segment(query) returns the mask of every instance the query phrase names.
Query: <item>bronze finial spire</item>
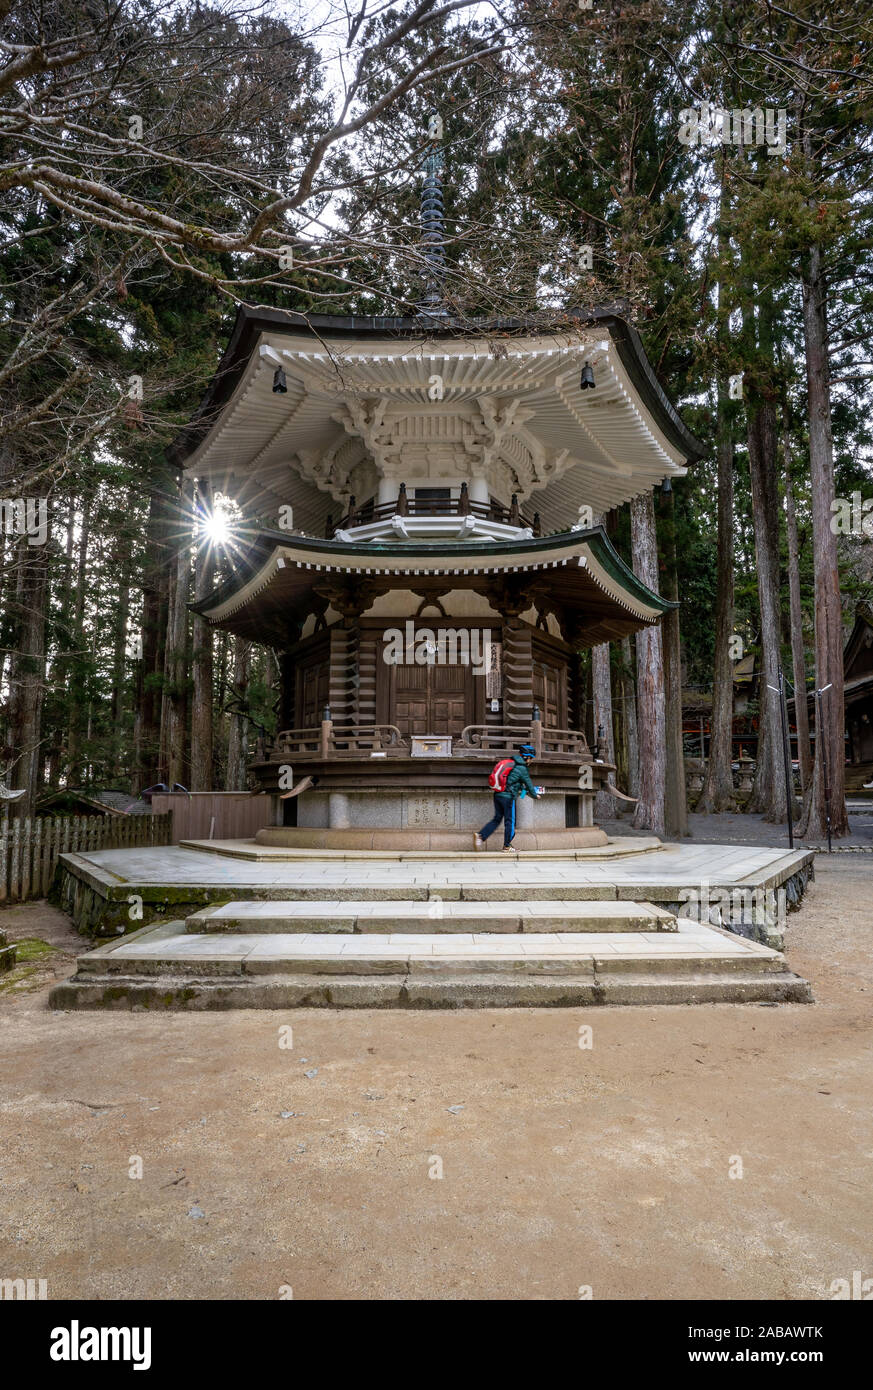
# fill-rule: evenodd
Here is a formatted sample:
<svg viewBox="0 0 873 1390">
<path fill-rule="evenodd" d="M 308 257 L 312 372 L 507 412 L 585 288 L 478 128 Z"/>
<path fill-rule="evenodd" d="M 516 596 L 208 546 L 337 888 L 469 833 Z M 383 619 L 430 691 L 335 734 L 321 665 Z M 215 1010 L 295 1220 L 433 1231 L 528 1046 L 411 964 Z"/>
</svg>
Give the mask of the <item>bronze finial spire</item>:
<svg viewBox="0 0 873 1390">
<path fill-rule="evenodd" d="M 445 227 L 442 185 L 443 175 L 443 157 L 439 145 L 443 136 L 442 118 L 434 112 L 428 120 L 428 137 L 431 147 L 425 161 L 425 177 L 421 197 L 421 225 L 425 264 L 424 279 L 425 291 L 419 311 L 419 316 L 446 316 L 447 312 L 444 301 L 445 273 L 445 252 L 444 241 Z"/>
</svg>

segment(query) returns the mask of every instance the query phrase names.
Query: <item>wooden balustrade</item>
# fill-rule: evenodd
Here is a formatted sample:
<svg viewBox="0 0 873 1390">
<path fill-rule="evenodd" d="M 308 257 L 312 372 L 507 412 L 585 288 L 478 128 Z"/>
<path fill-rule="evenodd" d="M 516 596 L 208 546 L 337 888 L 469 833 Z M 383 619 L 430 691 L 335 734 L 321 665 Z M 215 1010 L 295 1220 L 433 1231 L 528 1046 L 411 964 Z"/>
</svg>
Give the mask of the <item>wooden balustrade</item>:
<svg viewBox="0 0 873 1390">
<path fill-rule="evenodd" d="M 332 755 L 352 755 L 362 752 L 382 751 L 408 755 L 410 745 L 396 726 L 384 724 L 364 725 L 342 725 L 334 724 L 331 729 L 330 748 Z"/>
<path fill-rule="evenodd" d="M 410 517 L 471 516 L 531 529 L 536 538 L 543 534 L 538 512 L 529 518 L 520 509 L 516 498 L 509 508 L 495 501 L 484 503 L 472 500 L 466 495 L 456 498 L 439 499 L 409 497 L 404 489 L 396 500 L 384 503 L 368 503 L 359 507 L 353 506 L 335 525 L 331 519 L 332 530 L 345 529 L 391 519 L 395 515 Z"/>
<path fill-rule="evenodd" d="M 410 757 L 410 741 L 396 726 L 388 724 L 340 724 L 326 719 L 319 727 L 282 731 L 277 735 L 271 755 L 272 762 L 292 757 L 298 760 L 352 758 L 374 752 L 381 752 L 400 757 Z M 539 757 L 563 761 L 589 760 L 591 755 L 585 736 L 581 731 L 546 727 L 537 719 L 526 725 L 468 725 L 453 742 L 453 757 L 484 757 L 515 752 L 521 743 L 532 743 Z"/>
<path fill-rule="evenodd" d="M 489 725 L 469 725 L 463 729 L 460 739 L 454 745 L 454 750 L 463 751 L 464 755 L 486 752 L 515 752 L 519 744 L 531 741 L 531 726 Z"/>
<path fill-rule="evenodd" d="M 590 749 L 584 734 L 580 731 L 558 729 L 542 726 L 542 751 L 544 756 L 569 756 L 575 758 L 579 756 L 586 757 L 590 756 Z"/>
<path fill-rule="evenodd" d="M 529 726 L 511 726 L 469 725 L 463 731 L 460 739 L 455 745 L 455 752 L 474 755 L 478 753 L 514 753 L 520 743 L 531 743 L 535 749 L 537 756 L 570 761 L 587 760 L 590 756 L 590 751 L 584 734 L 580 731 L 556 729 L 545 726 L 538 720 L 532 720 Z"/>
<path fill-rule="evenodd" d="M 288 757 L 303 758 L 312 757 L 333 758 L 375 751 L 384 751 L 397 754 L 408 753 L 409 743 L 396 726 L 387 724 L 341 724 L 325 719 L 320 726 L 306 729 L 287 730 L 277 733 L 271 754 L 272 762 Z"/>
<path fill-rule="evenodd" d="M 271 754 L 273 760 L 310 753 L 316 754 L 320 751 L 321 727 L 317 727 L 286 730 L 282 731 L 276 735 Z"/>
</svg>

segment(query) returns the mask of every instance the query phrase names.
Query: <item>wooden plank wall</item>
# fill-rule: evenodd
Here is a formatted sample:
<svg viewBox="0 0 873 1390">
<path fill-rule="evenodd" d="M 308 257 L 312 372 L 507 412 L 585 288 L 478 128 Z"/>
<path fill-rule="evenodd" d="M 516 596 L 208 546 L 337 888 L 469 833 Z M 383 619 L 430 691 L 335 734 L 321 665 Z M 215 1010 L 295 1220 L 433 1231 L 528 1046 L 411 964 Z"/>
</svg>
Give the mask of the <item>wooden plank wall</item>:
<svg viewBox="0 0 873 1390">
<path fill-rule="evenodd" d="M 257 830 L 272 824 L 271 796 L 261 793 L 253 796 L 246 792 L 205 792 L 189 794 L 152 794 L 152 809 L 158 814 L 172 812 L 172 843 L 190 839 L 252 839 Z"/>
</svg>

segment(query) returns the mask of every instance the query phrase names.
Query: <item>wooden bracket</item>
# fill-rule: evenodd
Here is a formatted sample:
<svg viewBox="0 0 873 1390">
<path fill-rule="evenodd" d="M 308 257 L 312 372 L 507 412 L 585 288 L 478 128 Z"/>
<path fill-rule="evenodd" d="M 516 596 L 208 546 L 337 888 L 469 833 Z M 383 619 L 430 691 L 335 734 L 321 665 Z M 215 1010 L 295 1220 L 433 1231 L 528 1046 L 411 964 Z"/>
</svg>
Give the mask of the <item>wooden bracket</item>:
<svg viewBox="0 0 873 1390">
<path fill-rule="evenodd" d="M 313 785 L 313 779 L 310 775 L 302 779 L 289 790 L 278 794 L 280 799 L 284 800 L 295 797 L 301 794 Z"/>
<path fill-rule="evenodd" d="M 632 804 L 638 804 L 639 798 L 628 796 L 618 790 L 610 781 L 605 784 L 605 790 L 619 799 Z"/>
</svg>

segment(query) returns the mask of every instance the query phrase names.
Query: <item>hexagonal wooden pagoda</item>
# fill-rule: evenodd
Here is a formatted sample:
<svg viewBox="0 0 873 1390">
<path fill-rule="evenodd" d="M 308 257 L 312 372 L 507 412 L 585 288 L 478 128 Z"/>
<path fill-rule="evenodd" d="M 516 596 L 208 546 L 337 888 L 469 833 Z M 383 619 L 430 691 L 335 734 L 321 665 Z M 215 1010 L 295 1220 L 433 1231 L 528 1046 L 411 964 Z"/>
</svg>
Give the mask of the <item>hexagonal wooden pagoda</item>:
<svg viewBox="0 0 873 1390">
<path fill-rule="evenodd" d="M 262 843 L 306 847 L 470 849 L 473 831 L 491 814 L 487 775 L 495 759 L 526 741 L 536 746 L 535 778 L 550 795 L 520 804 L 517 848 L 557 848 L 599 845 L 607 838 L 593 820 L 594 794 L 615 771 L 590 749 L 583 730 L 577 652 L 656 623 L 670 605 L 634 577 L 594 518 L 683 472 L 701 451 L 657 382 L 635 330 L 612 307 L 539 321 L 459 322 L 443 317 L 405 319 L 312 317 L 278 310 L 243 308 L 205 401 L 170 453 L 186 474 L 236 498 L 247 520 L 247 543 L 230 579 L 194 607 L 212 625 L 275 648 L 281 672 L 280 729 L 271 748 L 251 769 L 259 787 L 276 794 L 276 823 L 257 835 Z M 280 798 L 289 781 L 304 789 Z"/>
</svg>

